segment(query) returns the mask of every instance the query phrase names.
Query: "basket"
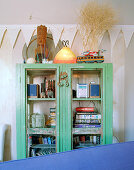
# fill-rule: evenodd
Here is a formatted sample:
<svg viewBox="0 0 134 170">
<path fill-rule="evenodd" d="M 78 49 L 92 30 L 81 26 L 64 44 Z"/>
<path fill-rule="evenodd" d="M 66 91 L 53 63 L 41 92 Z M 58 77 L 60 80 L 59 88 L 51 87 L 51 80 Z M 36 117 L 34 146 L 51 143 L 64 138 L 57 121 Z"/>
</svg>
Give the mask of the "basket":
<svg viewBox="0 0 134 170">
<path fill-rule="evenodd" d="M 44 44 L 46 48 L 46 44 L 47 32 L 47 27 L 46 27 L 42 25 L 41 25 L 37 27 L 37 47 L 40 46 L 43 48 L 44 48 Z"/>
</svg>

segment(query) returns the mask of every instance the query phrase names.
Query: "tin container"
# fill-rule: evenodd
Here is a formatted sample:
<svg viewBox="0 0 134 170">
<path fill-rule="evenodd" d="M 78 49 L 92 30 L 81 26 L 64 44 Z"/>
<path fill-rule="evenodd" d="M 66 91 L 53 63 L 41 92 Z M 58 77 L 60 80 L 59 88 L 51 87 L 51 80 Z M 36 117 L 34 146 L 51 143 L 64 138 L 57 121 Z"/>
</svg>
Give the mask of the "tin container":
<svg viewBox="0 0 134 170">
<path fill-rule="evenodd" d="M 35 113 L 31 115 L 31 124 L 32 128 L 43 128 L 45 124 L 45 118 L 43 114 L 41 114 Z"/>
<path fill-rule="evenodd" d="M 87 84 L 77 84 L 77 98 L 88 98 L 89 96 L 89 85 Z"/>
</svg>

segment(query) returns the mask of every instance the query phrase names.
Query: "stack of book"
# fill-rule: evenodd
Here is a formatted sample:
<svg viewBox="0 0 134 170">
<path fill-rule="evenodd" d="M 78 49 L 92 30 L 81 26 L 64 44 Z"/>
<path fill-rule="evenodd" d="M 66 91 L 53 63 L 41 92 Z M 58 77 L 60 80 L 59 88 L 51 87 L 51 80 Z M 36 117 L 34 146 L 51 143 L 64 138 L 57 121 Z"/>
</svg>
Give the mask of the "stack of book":
<svg viewBox="0 0 134 170">
<path fill-rule="evenodd" d="M 77 107 L 76 109 L 76 113 L 74 119 L 74 128 L 84 128 L 86 127 L 97 128 L 101 127 L 101 114 L 98 114 L 95 109 L 94 107 Z"/>
<path fill-rule="evenodd" d="M 56 125 L 56 108 L 50 108 L 50 113 L 48 121 L 46 123 L 47 126 L 50 127 L 55 127 Z"/>
</svg>

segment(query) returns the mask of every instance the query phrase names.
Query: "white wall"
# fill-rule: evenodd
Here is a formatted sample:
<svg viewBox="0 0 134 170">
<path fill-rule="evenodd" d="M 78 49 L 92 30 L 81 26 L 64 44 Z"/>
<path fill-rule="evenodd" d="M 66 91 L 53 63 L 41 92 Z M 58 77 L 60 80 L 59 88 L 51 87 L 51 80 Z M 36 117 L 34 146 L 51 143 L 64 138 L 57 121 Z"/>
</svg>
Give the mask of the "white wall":
<svg viewBox="0 0 134 170">
<path fill-rule="evenodd" d="M 124 113 L 124 79 L 125 61 L 125 46 L 124 37 L 122 32 L 119 33 L 121 34 L 119 34 L 116 42 L 114 47 L 113 48 L 113 53 L 112 57 L 113 61 L 113 97 L 113 127 L 114 135 L 118 138 L 120 142 L 124 142 Z"/>
<path fill-rule="evenodd" d="M 79 8 L 83 2 L 89 1 L 87 0 L 37 0 L 0 0 L 0 24 L 39 24 L 43 23 L 52 24 L 72 24 L 76 23 L 77 16 L 79 13 Z M 105 1 L 112 5 L 116 10 L 117 8 L 119 19 L 119 23 L 120 25 L 124 24 L 128 25 L 130 24 L 134 24 L 133 15 L 134 0 L 99 0 L 97 1 L 101 2 Z M 32 14 L 32 20 L 29 20 L 29 18 Z"/>
<path fill-rule="evenodd" d="M 5 147 L 5 153 L 4 158 L 5 162 L 7 160 L 16 159 L 16 99 L 16 63 L 23 63 L 22 56 L 22 49 L 25 42 L 23 36 L 21 32 L 20 35 L 18 39 L 18 41 L 14 50 L 12 48 L 9 40 L 8 33 L 6 33 L 2 46 L 0 49 L 0 70 L 1 68 L 0 75 L 0 119 L 0 123 L 4 123 L 8 125 L 8 130 L 7 132 L 5 142 L 6 140 Z"/>
<path fill-rule="evenodd" d="M 124 117 L 125 125 L 125 141 L 130 141 L 134 140 L 134 75 L 133 77 L 134 71 L 134 34 L 131 40 L 131 42 L 126 52 L 125 63 L 125 100 L 124 104 L 125 108 L 125 119 Z"/>
<path fill-rule="evenodd" d="M 8 131 L 6 135 L 6 152 L 9 152 L 9 154 L 6 154 L 4 157 L 5 160 L 10 160 L 11 158 L 11 128 L 12 128 L 11 124 L 13 116 L 13 102 L 14 99 L 12 91 L 12 87 L 13 83 L 12 78 L 13 80 L 12 71 L 13 71 L 12 66 L 12 49 L 8 40 L 5 37 L 2 48 L 0 50 L 0 70 L 1 68 L 0 75 L 0 104 L 0 123 L 6 123 L 8 126 Z M 12 99 L 13 97 L 13 100 Z"/>
</svg>

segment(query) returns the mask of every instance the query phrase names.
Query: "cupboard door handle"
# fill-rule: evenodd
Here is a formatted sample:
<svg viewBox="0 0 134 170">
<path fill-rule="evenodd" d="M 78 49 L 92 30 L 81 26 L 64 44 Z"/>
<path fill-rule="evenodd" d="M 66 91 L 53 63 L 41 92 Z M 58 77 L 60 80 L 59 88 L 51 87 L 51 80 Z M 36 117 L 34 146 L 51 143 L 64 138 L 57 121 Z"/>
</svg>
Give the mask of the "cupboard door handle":
<svg viewBox="0 0 134 170">
<path fill-rule="evenodd" d="M 60 82 L 57 84 L 61 87 L 65 85 L 61 82 Z"/>
<path fill-rule="evenodd" d="M 61 87 L 64 86 L 64 85 L 62 82 L 60 83 L 57 84 Z M 70 86 L 69 85 L 69 83 L 67 81 L 65 85 L 67 86 L 66 87 Z"/>
</svg>

